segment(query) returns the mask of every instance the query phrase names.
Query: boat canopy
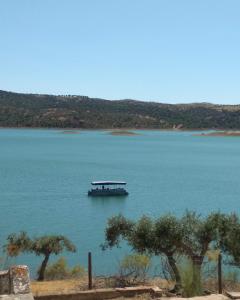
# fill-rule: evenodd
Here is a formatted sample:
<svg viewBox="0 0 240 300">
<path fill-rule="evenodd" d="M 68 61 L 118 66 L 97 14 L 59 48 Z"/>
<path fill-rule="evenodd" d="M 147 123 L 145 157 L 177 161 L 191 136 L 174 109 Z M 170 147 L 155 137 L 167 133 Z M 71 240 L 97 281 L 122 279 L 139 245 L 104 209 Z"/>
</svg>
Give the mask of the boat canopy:
<svg viewBox="0 0 240 300">
<path fill-rule="evenodd" d="M 94 185 L 126 185 L 126 182 L 120 181 L 95 181 L 90 184 Z"/>
</svg>

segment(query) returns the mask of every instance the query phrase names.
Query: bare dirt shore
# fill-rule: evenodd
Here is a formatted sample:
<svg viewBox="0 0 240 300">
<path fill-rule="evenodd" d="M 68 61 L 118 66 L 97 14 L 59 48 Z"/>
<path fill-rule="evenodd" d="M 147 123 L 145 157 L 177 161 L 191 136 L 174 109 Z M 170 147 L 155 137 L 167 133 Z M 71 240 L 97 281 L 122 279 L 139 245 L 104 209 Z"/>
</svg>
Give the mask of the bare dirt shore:
<svg viewBox="0 0 240 300">
<path fill-rule="evenodd" d="M 78 130 L 64 130 L 60 132 L 63 134 L 80 134 L 80 131 Z"/>
<path fill-rule="evenodd" d="M 229 298 L 224 295 L 218 294 L 212 294 L 214 295 L 204 296 L 193 297 L 188 298 L 174 297 L 162 298 L 160 299 L 178 300 L 228 300 Z M 152 299 L 151 295 L 147 294 L 143 295 L 140 295 L 135 297 L 129 298 L 125 298 L 123 297 L 119 298 L 115 298 L 115 300 L 125 300 L 129 299 L 134 300 L 152 300 Z"/>
<path fill-rule="evenodd" d="M 215 131 L 213 132 L 207 133 L 195 134 L 195 136 L 209 136 L 224 137 L 239 137 L 240 135 L 240 131 Z"/>
<path fill-rule="evenodd" d="M 140 134 L 135 132 L 124 130 L 114 130 L 110 132 L 111 135 L 118 136 L 135 136 Z"/>
<path fill-rule="evenodd" d="M 65 295 L 77 293 L 81 291 L 86 290 L 87 278 L 83 279 L 65 280 L 52 281 L 38 282 L 33 281 L 31 284 L 31 289 L 34 297 L 38 298 L 37 297 L 53 295 Z M 200 296 L 192 298 L 187 298 L 177 297 L 173 295 L 166 296 L 165 293 L 161 299 L 180 300 L 185 300 L 189 299 L 196 300 L 226 300 L 230 299 L 227 296 L 218 294 L 213 294 L 206 296 Z M 152 293 L 146 293 L 144 294 L 129 298 L 125 297 L 114 298 L 117 300 L 131 299 L 134 300 L 152 300 L 153 298 Z M 100 290 L 95 290 L 100 288 L 103 292 L 108 290 L 106 290 L 106 286 L 101 287 L 101 284 L 98 283 L 98 285 L 94 285 L 94 291 L 102 291 Z M 129 288 L 130 290 L 133 288 Z"/>
<path fill-rule="evenodd" d="M 32 281 L 31 284 L 31 290 L 33 294 L 33 296 L 48 295 L 54 294 L 71 293 L 82 291 L 87 289 L 88 282 L 87 278 L 83 277 L 85 278 L 77 279 L 62 280 L 46 281 L 41 281 L 43 282 L 37 281 Z"/>
<path fill-rule="evenodd" d="M 76 293 L 82 291 L 86 291 L 88 288 L 88 278 L 86 276 L 76 279 L 55 280 L 49 281 L 31 281 L 31 290 L 34 296 L 39 296 L 55 294 L 59 294 Z M 98 277 L 93 279 L 93 288 L 96 289 L 108 288 L 112 287 L 111 278 Z M 154 279 L 150 279 L 143 285 L 153 286 L 157 286 L 164 289 L 172 288 L 172 285 L 164 279 L 158 278 Z"/>
</svg>

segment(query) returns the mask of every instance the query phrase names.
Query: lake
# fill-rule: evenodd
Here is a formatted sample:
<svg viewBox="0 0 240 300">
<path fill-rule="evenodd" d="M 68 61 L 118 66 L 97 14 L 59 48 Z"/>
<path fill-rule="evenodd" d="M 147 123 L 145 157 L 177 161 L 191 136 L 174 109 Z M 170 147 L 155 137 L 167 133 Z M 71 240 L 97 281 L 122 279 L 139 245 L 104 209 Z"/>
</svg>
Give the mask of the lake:
<svg viewBox="0 0 240 300">
<path fill-rule="evenodd" d="M 187 209 L 196 211 L 205 215 L 212 211 L 240 212 L 239 196 L 240 192 L 240 137 L 218 137 L 194 136 L 195 132 L 185 131 L 137 131 L 137 136 L 113 136 L 106 131 L 82 131 L 78 134 L 64 134 L 63 130 L 17 129 L 0 129 L 0 242 L 3 246 L 9 233 L 25 230 L 31 235 L 56 234 L 63 234 L 72 240 L 78 249 L 77 253 L 65 255 L 70 265 L 79 264 L 87 266 L 87 252 L 92 251 L 94 274 L 108 274 L 116 272 L 119 260 L 131 250 L 127 247 L 102 252 L 99 246 L 104 240 L 104 230 L 108 218 L 120 213 L 135 220 L 144 214 L 153 217 L 169 212 L 180 215 Z M 123 180 L 127 182 L 128 198 L 90 198 L 86 194 L 93 180 Z M 29 264 L 33 277 L 40 260 L 33 255 L 24 255 L 7 262 Z M 53 256 L 52 261 L 57 259 Z"/>
</svg>

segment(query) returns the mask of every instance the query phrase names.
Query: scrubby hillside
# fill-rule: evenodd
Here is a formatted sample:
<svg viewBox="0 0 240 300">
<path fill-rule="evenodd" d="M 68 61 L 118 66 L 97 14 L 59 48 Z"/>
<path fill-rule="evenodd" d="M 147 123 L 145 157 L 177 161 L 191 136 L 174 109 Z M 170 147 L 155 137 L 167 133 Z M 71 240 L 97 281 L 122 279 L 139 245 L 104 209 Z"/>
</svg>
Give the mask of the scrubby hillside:
<svg viewBox="0 0 240 300">
<path fill-rule="evenodd" d="M 130 100 L 123 100 L 111 101 L 102 99 L 90 98 L 86 96 L 49 95 L 29 94 L 25 94 L 0 91 L 0 127 L 40 127 L 83 128 L 169 128 L 199 129 L 210 128 L 233 129 L 240 129 L 240 105 L 233 106 L 215 105 L 206 103 L 173 105 L 151 102 L 146 102 Z"/>
</svg>

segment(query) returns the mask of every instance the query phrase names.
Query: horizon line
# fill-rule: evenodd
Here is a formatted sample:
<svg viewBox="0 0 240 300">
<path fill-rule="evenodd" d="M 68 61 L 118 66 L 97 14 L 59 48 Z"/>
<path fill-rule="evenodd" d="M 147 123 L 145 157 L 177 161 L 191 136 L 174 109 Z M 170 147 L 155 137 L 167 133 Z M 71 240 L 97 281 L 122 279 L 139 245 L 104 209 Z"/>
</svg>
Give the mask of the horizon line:
<svg viewBox="0 0 240 300">
<path fill-rule="evenodd" d="M 127 98 L 113 99 L 98 97 L 91 96 L 78 94 L 50 93 L 29 92 L 6 90 L 0 89 L 0 92 L 3 92 L 16 94 L 37 95 L 42 95 L 46 96 L 46 95 L 50 96 L 73 97 L 87 97 L 91 99 L 96 99 L 110 101 L 134 101 L 138 102 L 162 104 L 171 105 L 183 105 L 204 104 L 212 105 L 225 106 L 238 106 L 240 105 L 240 101 L 239 99 L 239 103 L 235 104 L 231 103 L 232 104 L 222 103 L 217 103 L 206 101 L 207 100 L 201 101 L 200 100 L 189 102 L 177 102 L 179 103 L 173 102 L 166 102 L 155 100 L 143 100 L 135 98 L 136 99 L 131 98 Z"/>
</svg>

